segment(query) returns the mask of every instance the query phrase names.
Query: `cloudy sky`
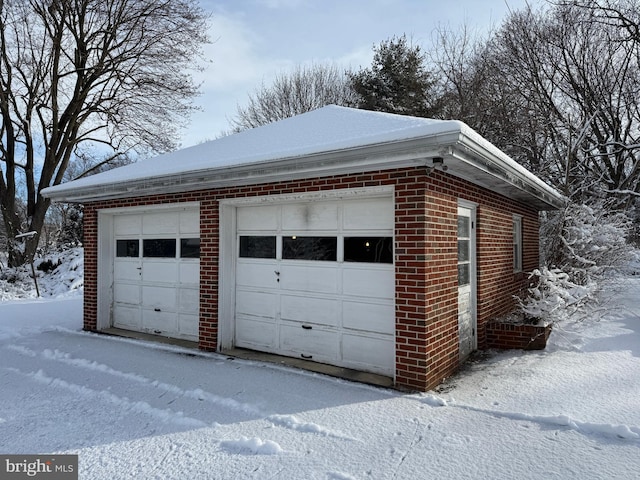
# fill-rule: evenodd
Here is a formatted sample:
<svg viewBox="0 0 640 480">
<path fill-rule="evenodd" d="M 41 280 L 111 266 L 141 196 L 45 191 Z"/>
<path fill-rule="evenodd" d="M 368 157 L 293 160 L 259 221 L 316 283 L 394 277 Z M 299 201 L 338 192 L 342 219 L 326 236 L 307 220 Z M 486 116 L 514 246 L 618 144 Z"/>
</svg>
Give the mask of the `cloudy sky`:
<svg viewBox="0 0 640 480">
<path fill-rule="evenodd" d="M 193 115 L 190 124 L 183 132 L 181 143 L 185 147 L 216 138 L 229 127 L 228 119 L 234 116 L 238 105 L 245 105 L 249 94 L 254 92 L 263 83 L 268 86 L 276 74 L 285 73 L 301 64 L 328 63 L 355 70 L 371 65 L 372 47 L 389 38 L 406 34 L 415 43 L 426 49 L 431 45 L 434 32 L 441 26 L 456 30 L 464 24 L 477 31 L 487 31 L 490 27 L 499 25 L 509 11 L 523 8 L 527 0 L 201 0 L 201 5 L 212 14 L 210 34 L 212 41 L 205 49 L 208 65 L 206 71 L 197 77 L 202 83 L 202 95 L 196 99 L 196 104 L 203 110 Z M 545 0 L 528 0 L 533 5 L 538 5 Z"/>
</svg>

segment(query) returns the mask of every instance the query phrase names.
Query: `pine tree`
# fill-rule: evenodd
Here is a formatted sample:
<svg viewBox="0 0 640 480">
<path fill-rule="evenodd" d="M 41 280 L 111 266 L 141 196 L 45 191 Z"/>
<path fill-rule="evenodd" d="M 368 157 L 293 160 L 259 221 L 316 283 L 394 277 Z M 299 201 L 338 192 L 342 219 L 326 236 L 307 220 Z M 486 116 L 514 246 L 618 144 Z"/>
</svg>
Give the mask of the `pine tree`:
<svg viewBox="0 0 640 480">
<path fill-rule="evenodd" d="M 434 86 L 431 72 L 425 67 L 425 55 L 419 46 L 413 45 L 403 35 L 381 42 L 380 46 L 374 47 L 374 58 L 370 68 L 363 69 L 350 75 L 353 88 L 359 96 L 358 108 L 369 110 L 424 117 L 432 116 L 435 112 L 431 99 L 435 97 L 431 93 Z"/>
</svg>

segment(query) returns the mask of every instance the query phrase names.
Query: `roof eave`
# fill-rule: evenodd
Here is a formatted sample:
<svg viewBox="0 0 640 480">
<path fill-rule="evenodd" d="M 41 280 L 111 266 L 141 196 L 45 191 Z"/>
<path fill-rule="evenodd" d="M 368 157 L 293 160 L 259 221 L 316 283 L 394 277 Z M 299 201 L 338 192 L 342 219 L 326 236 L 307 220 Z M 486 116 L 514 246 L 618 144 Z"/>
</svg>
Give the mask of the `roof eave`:
<svg viewBox="0 0 640 480">
<path fill-rule="evenodd" d="M 535 208 L 540 211 L 562 209 L 568 201 L 562 194 L 517 163 L 496 147 L 477 135 L 466 135 L 463 131 L 456 144 L 442 150 L 442 157 L 449 160 L 450 166 L 449 171 L 453 174 L 510 198 L 520 201 Z"/>
<path fill-rule="evenodd" d="M 215 189 L 302 179 L 416 166 L 429 166 L 435 156 L 444 158 L 449 173 L 534 207 L 539 210 L 559 209 L 567 202 L 562 195 L 515 163 L 493 145 L 457 130 L 416 138 L 317 153 L 310 155 L 288 157 L 262 162 L 195 171 L 91 187 L 57 188 L 53 191 L 44 190 L 43 195 L 56 201 L 78 203 L 210 189 Z"/>
<path fill-rule="evenodd" d="M 313 177 L 320 177 L 407 167 L 426 164 L 428 159 L 438 155 L 442 146 L 441 142 L 425 144 L 424 140 L 408 147 L 406 140 L 324 152 L 308 155 L 283 158 L 262 162 L 186 172 L 177 175 L 173 174 L 97 186 L 77 187 L 67 189 L 58 187 L 53 190 L 44 189 L 42 195 L 58 202 L 82 203 L 105 200 L 210 189 L 215 189 L 302 179 Z"/>
</svg>

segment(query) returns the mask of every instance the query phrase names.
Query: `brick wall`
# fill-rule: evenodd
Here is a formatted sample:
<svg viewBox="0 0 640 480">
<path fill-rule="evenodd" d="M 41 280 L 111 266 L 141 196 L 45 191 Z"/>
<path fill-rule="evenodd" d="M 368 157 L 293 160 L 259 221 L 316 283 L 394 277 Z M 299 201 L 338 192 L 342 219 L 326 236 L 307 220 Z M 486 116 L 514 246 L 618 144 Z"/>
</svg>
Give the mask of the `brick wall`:
<svg viewBox="0 0 640 480">
<path fill-rule="evenodd" d="M 97 202 L 85 204 L 85 296 L 84 329 L 96 330 L 97 320 L 97 211 L 101 209 L 200 201 L 201 226 L 200 321 L 200 348 L 215 351 L 218 339 L 218 303 L 219 199 L 389 185 L 395 186 L 396 225 L 395 230 L 396 304 L 396 385 L 412 389 L 428 390 L 455 372 L 458 367 L 457 301 L 457 202 L 460 198 L 478 203 L 477 219 L 478 295 L 478 338 L 480 347 L 485 346 L 485 327 L 488 319 L 512 309 L 513 297 L 521 287 L 525 275 L 513 273 L 512 248 L 512 213 L 523 215 L 524 270 L 530 270 L 538 266 L 538 219 L 536 211 L 460 179 L 439 171 L 433 172 L 428 176 L 422 167 L 258 185 Z"/>
</svg>

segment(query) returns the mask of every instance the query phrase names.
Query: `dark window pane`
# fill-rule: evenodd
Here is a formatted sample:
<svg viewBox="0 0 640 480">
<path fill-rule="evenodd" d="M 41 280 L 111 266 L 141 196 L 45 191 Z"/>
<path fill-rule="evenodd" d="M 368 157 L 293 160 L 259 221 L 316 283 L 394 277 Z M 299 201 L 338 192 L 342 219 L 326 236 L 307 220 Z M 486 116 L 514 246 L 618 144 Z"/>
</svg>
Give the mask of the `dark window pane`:
<svg viewBox="0 0 640 480">
<path fill-rule="evenodd" d="M 276 259 L 276 236 L 240 236 L 240 249 L 239 256 L 242 258 L 265 258 Z"/>
<path fill-rule="evenodd" d="M 143 257 L 166 258 L 176 258 L 176 239 L 143 239 Z"/>
<path fill-rule="evenodd" d="M 326 261 L 336 261 L 337 257 L 337 237 L 302 237 L 292 236 L 290 237 L 283 237 L 283 259 L 307 260 Z"/>
<path fill-rule="evenodd" d="M 470 282 L 470 265 L 468 262 L 463 264 L 458 264 L 458 285 L 461 286 L 468 285 Z"/>
<path fill-rule="evenodd" d="M 200 238 L 188 238 L 186 239 L 181 239 L 181 245 L 180 254 L 181 258 L 200 258 Z"/>
<path fill-rule="evenodd" d="M 470 259 L 470 241 L 468 240 L 458 240 L 458 262 L 462 262 L 469 261 Z"/>
<path fill-rule="evenodd" d="M 133 240 L 116 240 L 116 257 L 139 257 L 139 239 Z"/>
<path fill-rule="evenodd" d="M 469 238 L 470 236 L 470 217 L 464 216 L 458 216 L 458 237 Z"/>
<path fill-rule="evenodd" d="M 344 261 L 350 262 L 384 263 L 389 264 L 393 263 L 393 241 L 392 237 L 346 237 L 344 240 Z"/>
</svg>

